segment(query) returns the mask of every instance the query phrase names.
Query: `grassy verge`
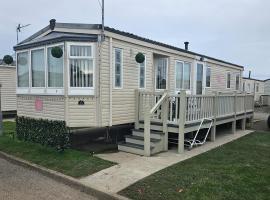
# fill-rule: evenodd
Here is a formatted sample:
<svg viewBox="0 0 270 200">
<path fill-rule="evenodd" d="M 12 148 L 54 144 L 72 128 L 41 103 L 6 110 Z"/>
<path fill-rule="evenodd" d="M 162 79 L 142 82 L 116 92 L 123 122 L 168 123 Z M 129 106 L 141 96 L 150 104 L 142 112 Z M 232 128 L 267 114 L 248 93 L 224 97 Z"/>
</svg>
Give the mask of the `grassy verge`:
<svg viewBox="0 0 270 200">
<path fill-rule="evenodd" d="M 101 159 L 93 156 L 91 154 L 70 149 L 68 149 L 61 153 L 57 152 L 54 148 L 50 148 L 42 146 L 41 145 L 17 140 L 13 140 L 11 136 L 15 129 L 15 122 L 4 122 L 4 136 L 0 136 L 0 151 L 10 154 L 34 163 L 48 168 L 62 173 L 76 178 L 86 176 L 92 174 L 96 172 L 114 165 L 114 163 L 107 161 Z"/>
<path fill-rule="evenodd" d="M 221 147 L 169 167 L 154 174 L 140 181 L 120 192 L 123 195 L 135 199 L 159 200 L 164 199 L 173 200 L 214 199 L 228 199 L 232 200 L 249 199 L 269 199 L 270 189 L 270 132 L 256 132 Z"/>
</svg>

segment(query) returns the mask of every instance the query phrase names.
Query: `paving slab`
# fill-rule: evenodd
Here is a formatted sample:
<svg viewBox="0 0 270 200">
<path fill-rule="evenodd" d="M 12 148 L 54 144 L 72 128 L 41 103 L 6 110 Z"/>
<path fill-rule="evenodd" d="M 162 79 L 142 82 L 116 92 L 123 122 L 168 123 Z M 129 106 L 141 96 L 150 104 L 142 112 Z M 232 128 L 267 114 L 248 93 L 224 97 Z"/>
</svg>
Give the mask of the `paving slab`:
<svg viewBox="0 0 270 200">
<path fill-rule="evenodd" d="M 178 154 L 175 149 L 170 151 L 161 153 L 151 157 L 146 157 L 123 152 L 120 152 L 108 154 L 101 154 L 97 156 L 100 158 L 118 163 L 119 164 L 108 168 L 94 174 L 80 179 L 80 182 L 86 185 L 97 189 L 105 192 L 114 194 L 120 191 L 134 183 L 158 171 L 177 163 L 195 156 L 242 137 L 254 131 L 250 130 L 243 131 L 238 131 L 234 134 L 230 133 L 222 134 L 217 137 L 215 142 L 208 142 L 204 145 L 193 149 L 190 151 L 185 150 L 184 154 Z"/>
</svg>

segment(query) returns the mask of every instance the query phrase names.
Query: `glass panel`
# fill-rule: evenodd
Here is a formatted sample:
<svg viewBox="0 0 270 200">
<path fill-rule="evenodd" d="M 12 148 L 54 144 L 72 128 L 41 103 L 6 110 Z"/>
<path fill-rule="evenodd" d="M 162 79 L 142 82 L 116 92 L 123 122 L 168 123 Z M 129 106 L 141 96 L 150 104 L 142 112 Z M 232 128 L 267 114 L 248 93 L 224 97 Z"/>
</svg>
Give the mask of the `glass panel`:
<svg viewBox="0 0 270 200">
<path fill-rule="evenodd" d="M 176 66 L 175 70 L 176 70 L 175 74 L 176 78 L 175 76 L 176 84 L 176 89 L 180 90 L 181 88 L 182 90 L 183 84 L 183 78 L 182 80 L 183 74 L 183 63 L 181 62 L 176 62 Z"/>
<path fill-rule="evenodd" d="M 18 78 L 17 76 L 18 87 L 29 87 L 29 67 L 28 62 L 29 64 L 28 56 L 28 52 L 23 52 L 25 53 L 18 53 L 17 56 L 17 68 Z"/>
<path fill-rule="evenodd" d="M 140 69 L 139 67 L 140 73 L 140 85 L 139 83 L 140 87 L 139 85 L 140 88 L 145 88 L 145 62 L 144 62 L 140 64 Z"/>
<path fill-rule="evenodd" d="M 211 68 L 207 68 L 206 73 L 206 87 L 210 87 L 211 85 Z"/>
<path fill-rule="evenodd" d="M 115 87 L 121 87 L 122 85 L 122 50 L 120 49 L 115 49 L 115 71 L 114 69 L 115 73 L 114 71 L 115 75 Z"/>
<path fill-rule="evenodd" d="M 231 80 L 231 74 L 229 73 L 227 73 L 227 88 L 230 88 L 231 86 L 231 82 L 230 84 Z"/>
<path fill-rule="evenodd" d="M 239 90 L 240 82 L 240 75 L 238 73 L 236 76 L 236 90 Z"/>
<path fill-rule="evenodd" d="M 156 67 L 156 89 L 166 89 L 167 75 L 167 59 L 163 58 L 159 58 L 158 60 L 157 58 Z"/>
<path fill-rule="evenodd" d="M 184 89 L 190 89 L 190 78 L 191 64 L 189 63 L 185 63 L 184 66 L 184 78 L 183 76 L 184 82 Z"/>
<path fill-rule="evenodd" d="M 197 84 L 196 93 L 198 94 L 202 94 L 203 88 L 203 83 L 202 85 L 203 79 L 203 65 L 201 64 L 197 64 L 197 82 L 196 86 Z"/>
<path fill-rule="evenodd" d="M 60 58 L 56 58 L 52 56 L 51 51 L 53 47 L 49 47 L 47 51 L 48 67 L 48 87 L 63 87 L 63 56 Z M 58 46 L 62 49 L 63 49 L 63 46 Z"/>
<path fill-rule="evenodd" d="M 93 60 L 91 59 L 70 59 L 70 87 L 93 87 Z"/>
<path fill-rule="evenodd" d="M 91 46 L 85 46 L 75 45 L 71 45 L 70 48 L 70 56 L 83 57 L 91 57 L 92 55 L 92 50 Z"/>
<path fill-rule="evenodd" d="M 32 87 L 45 87 L 45 70 L 44 53 L 44 49 L 40 49 L 42 50 L 33 50 L 32 53 L 31 57 L 32 75 Z"/>
</svg>

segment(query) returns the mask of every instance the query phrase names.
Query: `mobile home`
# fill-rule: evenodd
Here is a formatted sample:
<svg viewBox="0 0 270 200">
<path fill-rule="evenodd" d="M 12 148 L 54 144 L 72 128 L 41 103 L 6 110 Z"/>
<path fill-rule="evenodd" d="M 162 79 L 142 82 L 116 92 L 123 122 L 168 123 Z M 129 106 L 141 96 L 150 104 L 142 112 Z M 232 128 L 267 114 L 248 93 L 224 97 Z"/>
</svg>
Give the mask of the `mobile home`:
<svg viewBox="0 0 270 200">
<path fill-rule="evenodd" d="M 65 121 L 68 127 L 76 128 L 89 127 L 109 127 L 122 124 L 135 123 L 135 130 L 132 136 L 128 137 L 126 143 L 119 145 L 119 149 L 140 154 L 148 155 L 168 149 L 168 132 L 176 133 L 179 137 L 179 153 L 184 149 L 184 134 L 198 129 L 198 122 L 205 118 L 213 119 L 212 140 L 214 140 L 216 125 L 231 122 L 234 128 L 236 120 L 242 120 L 244 125 L 246 118 L 253 117 L 253 96 L 240 94 L 244 67 L 204 55 L 189 51 L 187 46 L 183 49 L 140 37 L 133 34 L 106 27 L 103 34 L 101 25 L 85 24 L 55 23 L 52 19 L 49 25 L 14 47 L 17 55 L 17 93 L 18 115 L 34 118 L 41 118 Z M 54 47 L 62 49 L 63 55 L 57 58 L 51 55 Z M 136 62 L 135 58 L 138 53 L 143 53 L 145 60 L 140 63 Z M 154 129 L 160 136 L 157 140 L 152 141 Z M 180 117 L 185 113 L 185 117 Z"/>
<path fill-rule="evenodd" d="M 15 64 L 10 65 L 6 65 L 1 59 L 0 62 L 0 85 L 1 85 L 0 89 L 1 109 L 4 115 L 4 116 L 12 114 L 13 116 L 16 112 L 16 69 Z"/>
<path fill-rule="evenodd" d="M 254 94 L 254 100 L 258 102 L 259 101 L 261 100 L 261 96 L 265 94 L 265 84 L 264 80 L 255 79 L 251 78 L 245 78 L 244 76 L 243 81 L 243 91 L 252 94 Z"/>
</svg>

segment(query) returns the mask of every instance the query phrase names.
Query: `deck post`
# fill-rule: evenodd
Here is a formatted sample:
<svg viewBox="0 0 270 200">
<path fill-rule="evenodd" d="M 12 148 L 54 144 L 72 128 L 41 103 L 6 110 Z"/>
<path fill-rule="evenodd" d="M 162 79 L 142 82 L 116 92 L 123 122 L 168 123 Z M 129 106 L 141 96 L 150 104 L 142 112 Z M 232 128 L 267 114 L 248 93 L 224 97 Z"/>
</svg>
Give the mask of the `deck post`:
<svg viewBox="0 0 270 200">
<path fill-rule="evenodd" d="M 186 92 L 185 90 L 181 90 L 180 93 L 180 102 L 179 119 L 179 128 L 178 145 L 178 153 L 184 153 L 184 132 L 186 117 Z"/>
<path fill-rule="evenodd" d="M 214 92 L 215 96 L 214 94 L 213 101 L 213 123 L 211 131 L 211 141 L 214 142 L 216 138 L 216 125 L 217 109 L 217 102 L 218 98 L 217 97 L 218 93 L 216 92 Z"/>
<path fill-rule="evenodd" d="M 146 104 L 144 118 L 144 155 L 149 157 L 151 154 L 150 135 L 150 125 L 151 127 L 150 120 L 150 109 L 149 104 Z"/>
<path fill-rule="evenodd" d="M 163 103 L 162 108 L 162 115 L 163 125 L 164 141 L 164 151 L 168 151 L 168 107 L 169 105 L 168 96 Z"/>
<path fill-rule="evenodd" d="M 237 92 L 234 92 L 234 121 L 232 123 L 232 133 L 235 134 L 236 130 L 236 123 L 237 109 Z"/>
<path fill-rule="evenodd" d="M 137 88 L 135 91 L 135 129 L 139 129 L 139 102 L 140 104 L 139 99 L 139 91 Z"/>
<path fill-rule="evenodd" d="M 244 96 L 244 117 L 241 122 L 241 129 L 244 130 L 246 129 L 246 102 L 247 94 L 245 91 Z"/>
</svg>

